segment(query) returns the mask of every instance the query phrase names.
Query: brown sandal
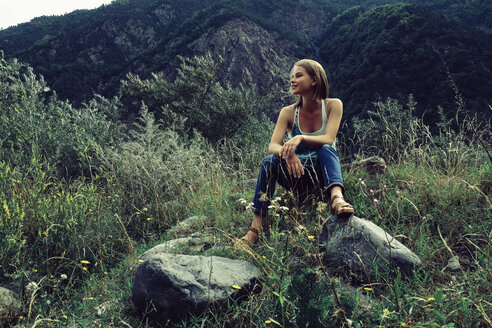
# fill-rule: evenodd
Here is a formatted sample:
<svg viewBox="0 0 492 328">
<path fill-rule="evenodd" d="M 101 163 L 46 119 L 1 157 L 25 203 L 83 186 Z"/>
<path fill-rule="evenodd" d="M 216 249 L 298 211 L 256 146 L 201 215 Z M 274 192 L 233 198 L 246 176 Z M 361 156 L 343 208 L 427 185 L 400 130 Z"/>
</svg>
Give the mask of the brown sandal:
<svg viewBox="0 0 492 328">
<path fill-rule="evenodd" d="M 354 213 L 355 212 L 354 207 L 347 202 L 345 200 L 343 196 L 338 195 L 334 195 L 331 199 L 331 203 L 332 205 L 330 206 L 332 215 L 335 215 L 340 218 L 347 219 L 351 217 Z M 339 198 L 343 201 L 338 202 L 334 205 L 333 206 L 333 201 L 338 198 Z"/>
<path fill-rule="evenodd" d="M 253 240 L 250 240 L 246 239 L 246 236 L 243 237 L 238 240 L 240 241 L 250 245 L 253 244 L 255 244 L 257 242 L 259 235 L 259 230 L 253 227 L 250 227 L 248 232 L 250 231 L 254 233 L 256 236 L 257 237 Z"/>
</svg>

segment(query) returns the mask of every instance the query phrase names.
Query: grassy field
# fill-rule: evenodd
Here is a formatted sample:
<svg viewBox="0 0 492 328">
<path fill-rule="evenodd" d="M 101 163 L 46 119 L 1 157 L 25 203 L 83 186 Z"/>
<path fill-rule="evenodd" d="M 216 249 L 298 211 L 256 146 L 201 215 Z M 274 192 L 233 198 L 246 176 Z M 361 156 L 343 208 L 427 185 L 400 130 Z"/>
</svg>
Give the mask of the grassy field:
<svg viewBox="0 0 492 328">
<path fill-rule="evenodd" d="M 129 127 L 120 122 L 114 112 L 123 105 L 117 100 L 98 98 L 79 110 L 55 98 L 44 99 L 45 84 L 24 66 L 1 60 L 0 93 L 2 139 L 0 143 L 0 241 L 1 285 L 17 292 L 22 300 L 22 309 L 5 326 L 17 324 L 26 327 L 151 327 L 152 323 L 135 312 L 130 299 L 132 278 L 140 254 L 154 245 L 173 238 L 165 232 L 179 222 L 196 214 L 204 217 L 197 229 L 207 236 L 214 236 L 215 244 L 207 253 L 250 261 L 261 270 L 264 280 L 261 292 L 250 295 L 245 302 L 231 304 L 220 311 L 212 307 L 204 313 L 170 325 L 174 327 L 486 327 L 492 326 L 491 245 L 492 212 L 491 208 L 492 168 L 490 154 L 490 125 L 465 116 L 443 121 L 436 133 L 412 116 L 412 102 L 405 106 L 390 100 L 377 104 L 369 118 L 354 123 L 354 135 L 340 137 L 339 148 L 344 164 L 373 154 L 381 156 L 388 162 L 388 172 L 372 175 L 360 168 L 344 172 L 348 199 L 354 204 L 357 216 L 371 220 L 396 237 L 420 257 L 424 264 L 422 271 L 412 276 L 380 274 L 370 284 L 355 283 L 351 274 L 322 265 L 315 241 L 321 222 L 330 215 L 325 203 L 315 203 L 311 206 L 286 208 L 276 199 L 267 221 L 268 230 L 254 247 L 234 248 L 234 241 L 246 232 L 252 217 L 247 205 L 252 199 L 254 189 L 244 181 L 256 178 L 258 164 L 265 155 L 272 124 L 255 118 L 242 127 L 229 139 L 212 143 L 197 133 L 159 125 L 144 106 L 137 125 Z M 448 260 L 456 255 L 460 257 L 461 271 L 446 271 Z"/>
</svg>

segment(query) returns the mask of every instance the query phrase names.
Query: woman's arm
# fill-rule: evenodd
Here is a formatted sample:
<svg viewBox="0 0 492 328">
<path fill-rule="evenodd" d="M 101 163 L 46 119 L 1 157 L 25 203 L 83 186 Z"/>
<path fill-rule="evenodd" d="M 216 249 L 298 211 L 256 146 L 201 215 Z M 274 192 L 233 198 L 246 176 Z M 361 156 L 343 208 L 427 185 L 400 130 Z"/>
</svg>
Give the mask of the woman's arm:
<svg viewBox="0 0 492 328">
<path fill-rule="evenodd" d="M 289 122 L 292 118 L 292 110 L 288 107 L 284 107 L 281 111 L 277 120 L 271 139 L 268 150 L 269 154 L 274 154 L 279 156 L 282 148 L 282 142 L 286 132 L 289 126 Z"/>
<path fill-rule="evenodd" d="M 283 153 L 284 146 L 282 146 L 282 142 L 286 132 L 291 125 L 292 127 L 293 111 L 293 106 L 289 106 L 282 109 L 279 115 L 271 140 L 269 146 L 269 153 L 279 156 Z M 293 153 L 288 156 L 283 157 L 286 161 L 289 174 L 291 174 L 295 178 L 300 178 L 304 173 L 304 167 L 295 153 Z"/>
<path fill-rule="evenodd" d="M 329 99 L 327 106 L 327 115 L 328 120 L 325 132 L 325 134 L 317 136 L 298 135 L 290 140 L 284 144 L 281 155 L 283 157 L 287 157 L 294 153 L 295 148 L 302 143 L 312 146 L 320 146 L 327 144 L 331 146 L 334 142 L 340 125 L 343 112 L 343 103 L 338 99 Z"/>
</svg>

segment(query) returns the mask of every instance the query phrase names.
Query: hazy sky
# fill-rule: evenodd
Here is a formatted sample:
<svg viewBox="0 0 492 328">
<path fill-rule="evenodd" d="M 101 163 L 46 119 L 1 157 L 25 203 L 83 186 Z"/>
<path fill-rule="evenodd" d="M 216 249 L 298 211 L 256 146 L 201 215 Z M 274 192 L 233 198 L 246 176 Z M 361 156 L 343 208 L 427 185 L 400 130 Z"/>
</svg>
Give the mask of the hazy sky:
<svg viewBox="0 0 492 328">
<path fill-rule="evenodd" d="M 0 28 L 4 28 L 21 23 L 30 21 L 32 18 L 47 15 L 62 15 L 73 11 L 77 9 L 90 9 L 98 7 L 103 4 L 108 4 L 112 2 L 112 0 L 0 0 Z"/>
</svg>

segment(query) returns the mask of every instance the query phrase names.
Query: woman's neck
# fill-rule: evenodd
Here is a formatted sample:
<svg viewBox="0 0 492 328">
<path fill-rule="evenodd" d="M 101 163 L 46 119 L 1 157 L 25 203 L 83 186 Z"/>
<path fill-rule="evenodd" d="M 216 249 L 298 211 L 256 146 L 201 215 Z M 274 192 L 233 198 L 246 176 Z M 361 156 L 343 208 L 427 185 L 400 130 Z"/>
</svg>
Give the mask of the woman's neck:
<svg viewBox="0 0 492 328">
<path fill-rule="evenodd" d="M 302 108 L 304 111 L 313 112 L 319 109 L 319 108 L 321 101 L 318 99 L 313 99 L 312 95 L 308 96 L 302 96 Z"/>
</svg>

